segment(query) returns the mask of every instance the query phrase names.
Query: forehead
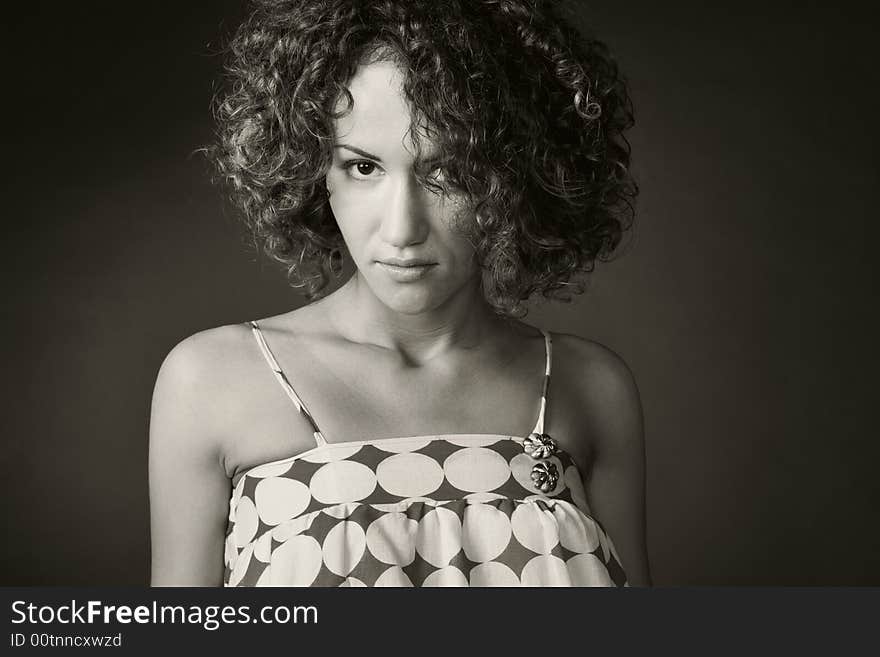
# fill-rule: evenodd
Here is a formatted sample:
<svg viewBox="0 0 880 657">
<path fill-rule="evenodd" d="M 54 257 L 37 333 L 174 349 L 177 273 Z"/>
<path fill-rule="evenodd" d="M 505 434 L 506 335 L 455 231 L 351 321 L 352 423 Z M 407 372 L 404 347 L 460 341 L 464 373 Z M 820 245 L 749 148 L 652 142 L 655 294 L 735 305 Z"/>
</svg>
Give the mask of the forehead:
<svg viewBox="0 0 880 657">
<path fill-rule="evenodd" d="M 361 65 L 347 86 L 354 100 L 351 109 L 343 116 L 334 121 L 334 134 L 336 141 L 356 146 L 378 155 L 384 159 L 412 155 L 414 147 L 411 125 L 412 120 L 410 110 L 402 90 L 404 74 L 397 64 L 387 60 Z M 340 99 L 335 107 L 337 111 L 345 109 L 345 99 Z M 425 151 L 430 150 L 430 144 L 423 136 L 420 140 Z"/>
</svg>

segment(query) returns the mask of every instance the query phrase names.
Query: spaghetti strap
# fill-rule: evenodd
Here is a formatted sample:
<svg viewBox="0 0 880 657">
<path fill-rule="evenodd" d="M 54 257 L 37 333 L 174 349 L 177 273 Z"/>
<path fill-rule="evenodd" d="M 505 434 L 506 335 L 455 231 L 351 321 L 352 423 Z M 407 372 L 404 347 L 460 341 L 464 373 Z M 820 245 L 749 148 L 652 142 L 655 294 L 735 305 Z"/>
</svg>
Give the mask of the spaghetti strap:
<svg viewBox="0 0 880 657">
<path fill-rule="evenodd" d="M 532 433 L 544 434 L 545 415 L 547 402 L 547 394 L 550 380 L 552 356 L 552 341 L 549 332 L 542 328 L 540 330 L 544 337 L 545 343 L 545 352 L 546 356 L 545 375 L 544 375 L 539 415 L 535 426 Z"/>
<path fill-rule="evenodd" d="M 265 339 L 259 326 L 256 321 L 249 321 L 254 336 L 265 359 L 269 365 L 278 381 L 290 399 L 291 399 L 298 410 L 309 423 L 312 429 L 315 441 L 318 446 L 322 446 L 327 444 L 315 421 L 303 402 L 294 390 L 271 351 Z"/>
</svg>

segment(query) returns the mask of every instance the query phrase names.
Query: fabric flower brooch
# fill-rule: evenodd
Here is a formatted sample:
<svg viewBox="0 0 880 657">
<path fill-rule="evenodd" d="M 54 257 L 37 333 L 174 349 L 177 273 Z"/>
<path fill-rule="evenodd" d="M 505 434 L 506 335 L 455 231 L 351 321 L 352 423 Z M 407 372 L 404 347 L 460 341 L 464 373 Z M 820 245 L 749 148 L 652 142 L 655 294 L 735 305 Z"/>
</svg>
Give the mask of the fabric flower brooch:
<svg viewBox="0 0 880 657">
<path fill-rule="evenodd" d="M 555 488 L 559 478 L 558 468 L 554 463 L 541 460 L 534 465 L 530 473 L 534 486 L 546 494 Z M 557 449 L 555 441 L 547 434 L 532 433 L 523 442 L 524 451 L 535 459 L 545 459 L 556 453 Z"/>
</svg>

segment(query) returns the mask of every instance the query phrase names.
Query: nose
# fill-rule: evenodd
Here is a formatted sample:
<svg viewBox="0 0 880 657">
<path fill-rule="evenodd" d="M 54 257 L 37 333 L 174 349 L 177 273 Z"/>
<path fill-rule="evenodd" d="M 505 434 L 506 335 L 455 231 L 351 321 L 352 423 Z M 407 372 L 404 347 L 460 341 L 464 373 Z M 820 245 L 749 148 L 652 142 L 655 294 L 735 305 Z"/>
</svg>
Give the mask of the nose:
<svg viewBox="0 0 880 657">
<path fill-rule="evenodd" d="M 387 244 L 400 248 L 423 242 L 427 237 L 429 226 L 424 194 L 424 190 L 412 174 L 401 176 L 397 182 L 390 186 L 390 198 L 388 198 L 380 229 L 380 237 Z"/>
</svg>

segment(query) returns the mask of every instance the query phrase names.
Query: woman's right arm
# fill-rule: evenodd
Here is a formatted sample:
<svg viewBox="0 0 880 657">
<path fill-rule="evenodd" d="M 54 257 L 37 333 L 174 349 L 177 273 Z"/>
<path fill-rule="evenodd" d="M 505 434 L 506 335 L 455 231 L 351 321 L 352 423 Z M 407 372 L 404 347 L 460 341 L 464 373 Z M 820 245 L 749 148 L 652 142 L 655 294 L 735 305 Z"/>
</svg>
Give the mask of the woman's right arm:
<svg viewBox="0 0 880 657">
<path fill-rule="evenodd" d="M 224 468 L 219 429 L 222 424 L 219 397 L 212 388 L 211 364 L 219 355 L 204 334 L 198 334 L 181 342 L 166 357 L 158 374 L 153 394 L 150 428 L 149 467 L 152 555 L 151 582 L 152 586 L 221 586 L 223 582 L 224 560 L 224 544 L 230 492 L 230 483 Z"/>
</svg>

